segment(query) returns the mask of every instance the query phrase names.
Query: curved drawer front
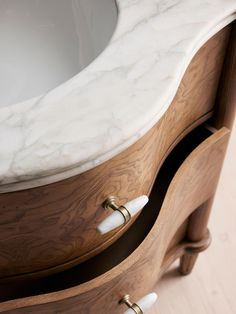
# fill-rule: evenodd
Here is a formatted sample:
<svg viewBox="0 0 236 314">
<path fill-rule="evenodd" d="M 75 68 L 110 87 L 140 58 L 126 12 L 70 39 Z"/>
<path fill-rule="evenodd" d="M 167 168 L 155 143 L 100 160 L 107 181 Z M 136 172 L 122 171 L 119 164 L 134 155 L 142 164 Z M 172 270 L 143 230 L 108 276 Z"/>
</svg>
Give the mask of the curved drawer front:
<svg viewBox="0 0 236 314">
<path fill-rule="evenodd" d="M 113 195 L 118 196 L 120 205 L 142 194 L 148 194 L 164 157 L 179 135 L 187 128 L 207 118 L 207 113 L 212 110 L 215 95 L 224 55 L 229 28 L 225 28 L 204 45 L 192 61 L 183 79 L 172 105 L 157 125 L 135 144 L 111 160 L 85 173 L 63 181 L 42 187 L 10 193 L 0 194 L 0 278 L 23 274 L 40 275 L 57 271 L 79 263 L 100 252 L 116 240 L 134 221 L 135 217 L 124 227 L 115 230 L 103 236 L 96 232 L 96 227 L 110 214 L 109 210 L 104 210 L 101 205 L 108 196 Z"/>
<path fill-rule="evenodd" d="M 143 242 L 139 245 L 137 249 L 117 266 L 111 269 L 107 272 L 89 281 L 65 290 L 33 297 L 0 303 L 0 313 L 16 314 L 37 313 L 81 313 L 79 314 L 100 313 L 106 314 L 115 313 L 124 313 L 125 306 L 119 304 L 119 300 L 126 294 L 130 294 L 133 300 L 137 300 L 151 291 L 157 280 L 166 266 L 165 261 L 169 245 L 175 233 L 181 225 L 194 210 L 211 197 L 215 190 L 223 161 L 229 136 L 229 130 L 224 127 L 210 136 L 194 149 L 184 161 L 172 179 L 161 207 L 159 215 L 154 225 Z M 114 254 L 121 254 L 121 250 L 114 250 Z M 99 263 L 93 266 L 99 268 Z M 153 207 L 156 204 L 154 200 Z"/>
</svg>

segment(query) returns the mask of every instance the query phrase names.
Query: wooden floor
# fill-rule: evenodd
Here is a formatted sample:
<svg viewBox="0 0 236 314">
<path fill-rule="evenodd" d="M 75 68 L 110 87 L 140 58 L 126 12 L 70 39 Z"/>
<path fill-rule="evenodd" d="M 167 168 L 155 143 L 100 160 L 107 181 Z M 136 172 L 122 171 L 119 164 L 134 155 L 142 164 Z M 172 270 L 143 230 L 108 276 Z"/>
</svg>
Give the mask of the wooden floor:
<svg viewBox="0 0 236 314">
<path fill-rule="evenodd" d="M 213 242 L 210 248 L 206 252 L 201 254 L 199 258 L 192 274 L 185 277 L 180 277 L 176 270 L 178 263 L 175 264 L 160 282 L 155 290 L 159 294 L 159 299 L 154 308 L 148 314 L 236 314 L 236 127 L 231 137 L 230 143 L 213 208 L 210 224 L 210 228 L 213 238 Z"/>
</svg>

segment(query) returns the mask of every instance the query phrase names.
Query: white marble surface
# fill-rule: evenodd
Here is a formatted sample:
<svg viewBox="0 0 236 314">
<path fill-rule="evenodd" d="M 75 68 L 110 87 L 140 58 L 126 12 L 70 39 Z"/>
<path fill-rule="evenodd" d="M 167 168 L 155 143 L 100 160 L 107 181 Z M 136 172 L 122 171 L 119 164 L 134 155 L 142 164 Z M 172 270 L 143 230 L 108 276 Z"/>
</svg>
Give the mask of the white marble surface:
<svg viewBox="0 0 236 314">
<path fill-rule="evenodd" d="M 51 183 L 78 174 L 94 167 L 111 158 L 135 142 L 157 122 L 168 108 L 175 94 L 182 77 L 193 56 L 202 45 L 219 30 L 235 19 L 236 0 L 117 0 L 119 11 L 119 18 L 117 27 L 112 39 L 103 53 L 85 69 L 73 78 L 62 85 L 46 94 L 22 103 L 0 108 L 0 192 L 12 191 Z"/>
</svg>

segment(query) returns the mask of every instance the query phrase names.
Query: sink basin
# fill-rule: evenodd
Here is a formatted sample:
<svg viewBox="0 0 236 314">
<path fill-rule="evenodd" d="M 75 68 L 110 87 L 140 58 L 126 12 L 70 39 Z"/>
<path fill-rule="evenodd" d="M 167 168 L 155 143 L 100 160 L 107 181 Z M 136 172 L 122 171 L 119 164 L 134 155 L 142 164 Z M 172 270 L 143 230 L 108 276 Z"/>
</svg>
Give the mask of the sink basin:
<svg viewBox="0 0 236 314">
<path fill-rule="evenodd" d="M 117 8 L 114 0 L 0 0 L 0 107 L 18 103 L 45 93 L 61 84 L 77 74 L 101 53 L 108 43 L 114 31 L 117 21 Z"/>
</svg>

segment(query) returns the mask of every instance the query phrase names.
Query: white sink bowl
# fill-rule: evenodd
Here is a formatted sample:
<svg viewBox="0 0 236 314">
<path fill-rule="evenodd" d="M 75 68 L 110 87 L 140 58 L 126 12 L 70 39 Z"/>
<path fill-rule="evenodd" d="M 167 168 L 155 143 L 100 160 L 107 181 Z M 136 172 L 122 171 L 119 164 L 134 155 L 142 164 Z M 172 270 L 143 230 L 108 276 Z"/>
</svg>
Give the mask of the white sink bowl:
<svg viewBox="0 0 236 314">
<path fill-rule="evenodd" d="M 63 83 L 75 75 L 85 67 L 101 53 L 108 43 L 114 31 L 117 21 L 117 10 L 115 0 L 0 0 L 0 107 L 18 103 L 45 93 Z"/>
</svg>

